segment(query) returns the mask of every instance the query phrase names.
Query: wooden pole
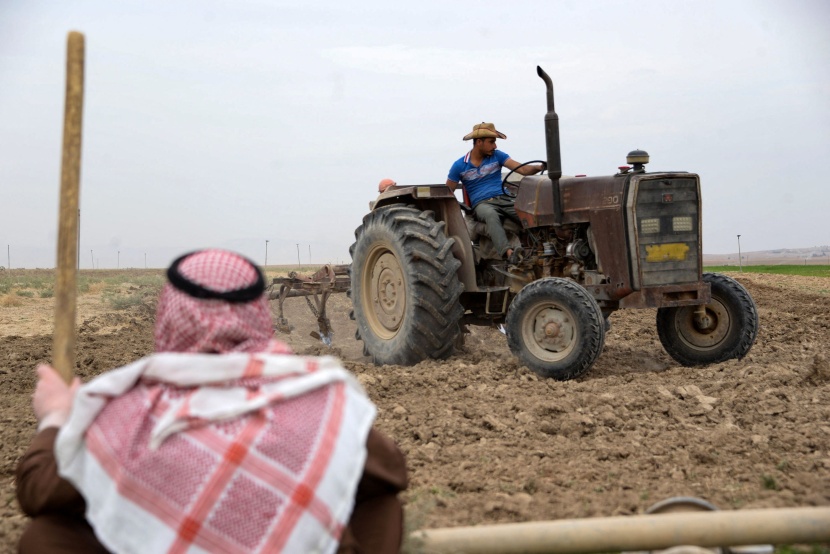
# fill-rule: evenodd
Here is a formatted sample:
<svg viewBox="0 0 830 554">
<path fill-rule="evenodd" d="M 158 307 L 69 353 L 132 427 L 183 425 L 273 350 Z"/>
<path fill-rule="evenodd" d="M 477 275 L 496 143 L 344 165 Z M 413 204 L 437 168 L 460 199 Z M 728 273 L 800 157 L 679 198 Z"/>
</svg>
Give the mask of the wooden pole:
<svg viewBox="0 0 830 554">
<path fill-rule="evenodd" d="M 53 339 L 53 365 L 67 382 L 71 382 L 74 371 L 76 304 L 77 285 L 76 281 L 78 254 L 78 225 L 80 169 L 85 52 L 84 35 L 71 30 L 67 40 L 67 54 L 64 125 L 61 178 L 55 295 L 55 327 Z"/>
<path fill-rule="evenodd" d="M 514 553 L 580 554 L 585 553 L 655 550 L 684 545 L 708 547 L 766 544 L 819 543 L 830 541 L 830 507 L 821 507 L 670 513 L 649 515 L 534 522 L 415 531 L 412 536 L 425 553 L 507 554 Z"/>
</svg>

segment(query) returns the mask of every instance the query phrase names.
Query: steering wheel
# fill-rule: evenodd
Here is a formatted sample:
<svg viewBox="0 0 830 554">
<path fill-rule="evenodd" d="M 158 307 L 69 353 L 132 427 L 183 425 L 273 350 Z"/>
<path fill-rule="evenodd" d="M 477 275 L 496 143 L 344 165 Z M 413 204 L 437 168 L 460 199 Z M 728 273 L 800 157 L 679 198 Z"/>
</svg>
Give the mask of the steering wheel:
<svg viewBox="0 0 830 554">
<path fill-rule="evenodd" d="M 504 195 L 514 198 L 517 196 L 517 192 L 513 192 L 513 190 L 507 188 L 507 182 L 511 175 L 519 169 L 525 166 L 532 164 L 539 163 L 543 164 L 543 169 L 538 173 L 541 174 L 547 170 L 547 162 L 542 160 L 533 160 L 522 163 L 513 169 L 503 178 L 502 183 L 502 190 Z M 518 185 L 515 185 L 516 190 L 518 189 Z"/>
</svg>

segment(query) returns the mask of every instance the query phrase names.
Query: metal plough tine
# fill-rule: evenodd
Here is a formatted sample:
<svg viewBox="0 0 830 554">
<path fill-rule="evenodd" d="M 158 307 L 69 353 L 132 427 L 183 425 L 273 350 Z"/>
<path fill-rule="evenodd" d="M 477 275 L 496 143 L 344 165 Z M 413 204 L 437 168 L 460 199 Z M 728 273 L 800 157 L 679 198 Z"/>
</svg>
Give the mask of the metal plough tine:
<svg viewBox="0 0 830 554">
<path fill-rule="evenodd" d="M 319 331 L 312 332 L 312 336 L 320 339 L 326 346 L 331 346 L 334 333 L 326 313 L 326 302 L 332 292 L 345 292 L 349 286 L 349 266 L 334 266 L 326 265 L 310 277 L 303 277 L 294 272 L 290 273 L 287 278 L 274 278 L 272 286 L 280 284 L 280 290 L 278 294 L 270 293 L 270 299 L 279 298 L 279 314 L 276 325 L 276 329 L 286 332 L 290 332 L 287 320 L 284 316 L 283 309 L 283 303 L 287 297 L 304 296 L 311 312 L 317 319 Z M 314 296 L 313 304 L 308 296 Z"/>
</svg>

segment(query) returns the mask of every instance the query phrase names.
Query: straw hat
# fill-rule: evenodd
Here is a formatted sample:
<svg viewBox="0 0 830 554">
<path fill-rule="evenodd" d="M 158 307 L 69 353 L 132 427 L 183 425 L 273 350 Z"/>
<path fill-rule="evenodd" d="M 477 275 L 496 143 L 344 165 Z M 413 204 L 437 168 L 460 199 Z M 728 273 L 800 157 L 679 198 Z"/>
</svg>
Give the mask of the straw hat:
<svg viewBox="0 0 830 554">
<path fill-rule="evenodd" d="M 483 122 L 473 126 L 473 131 L 464 136 L 463 140 L 469 140 L 477 138 L 494 138 L 507 139 L 506 135 L 496 130 L 494 123 L 487 123 Z"/>
</svg>

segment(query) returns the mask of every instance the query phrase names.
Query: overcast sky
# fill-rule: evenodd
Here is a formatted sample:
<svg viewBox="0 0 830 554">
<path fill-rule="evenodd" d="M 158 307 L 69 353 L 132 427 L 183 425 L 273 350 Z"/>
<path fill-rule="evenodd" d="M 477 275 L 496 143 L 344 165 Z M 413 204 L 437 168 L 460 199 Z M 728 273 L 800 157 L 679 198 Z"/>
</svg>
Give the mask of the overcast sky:
<svg viewBox="0 0 830 554">
<path fill-rule="evenodd" d="M 0 0 L 0 266 L 52 268 L 55 264 L 67 31 L 78 30 L 86 36 L 86 69 L 81 182 L 81 268 L 145 267 L 164 267 L 176 254 L 209 245 L 237 250 L 263 264 L 268 239 L 268 264 L 297 262 L 298 246 L 302 263 L 349 263 L 348 248 L 382 177 L 403 184 L 444 183 L 451 163 L 470 147 L 461 139 L 477 121 L 492 121 L 509 137 L 498 146 L 519 162 L 544 157 L 545 90 L 534 69 L 539 64 L 554 78 L 564 174 L 612 175 L 630 150 L 641 148 L 651 153 L 650 170 L 686 170 L 701 174 L 705 254 L 736 253 L 739 233 L 743 252 L 830 244 L 830 187 L 823 162 L 830 159 L 830 6 L 826 0 L 419 1 L 207 0 Z"/>
</svg>

